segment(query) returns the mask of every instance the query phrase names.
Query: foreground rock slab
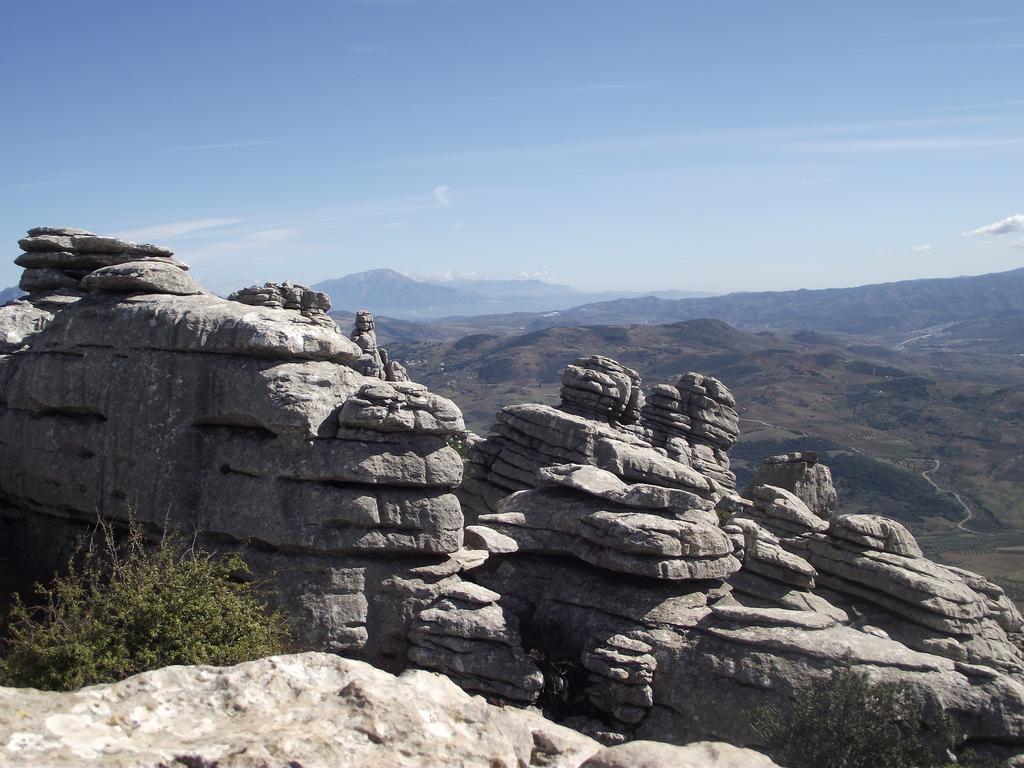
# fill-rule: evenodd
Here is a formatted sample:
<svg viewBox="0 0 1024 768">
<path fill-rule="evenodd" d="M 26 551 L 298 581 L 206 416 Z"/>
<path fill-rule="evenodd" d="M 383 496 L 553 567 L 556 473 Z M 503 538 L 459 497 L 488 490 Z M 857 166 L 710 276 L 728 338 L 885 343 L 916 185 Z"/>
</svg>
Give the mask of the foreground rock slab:
<svg viewBox="0 0 1024 768">
<path fill-rule="evenodd" d="M 221 768 L 457 766 L 494 768 L 553 767 L 598 766 L 774 766 L 758 753 L 718 744 L 681 747 L 649 743 L 606 749 L 588 737 L 548 721 L 532 711 L 489 705 L 483 698 L 467 694 L 442 675 L 413 670 L 396 677 L 366 664 L 318 652 L 268 658 L 231 667 L 180 666 L 144 673 L 118 683 L 94 686 L 69 694 L 0 687 L 0 766 L 96 766 L 144 768 L 216 765 Z M 690 754 L 708 756 L 706 762 L 693 762 Z"/>
</svg>

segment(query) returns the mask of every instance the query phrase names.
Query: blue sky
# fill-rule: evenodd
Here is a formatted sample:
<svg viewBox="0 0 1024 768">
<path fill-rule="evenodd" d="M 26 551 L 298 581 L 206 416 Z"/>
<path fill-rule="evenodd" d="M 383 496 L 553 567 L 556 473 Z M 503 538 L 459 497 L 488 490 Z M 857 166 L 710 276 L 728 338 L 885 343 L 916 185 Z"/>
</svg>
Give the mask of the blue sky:
<svg viewBox="0 0 1024 768">
<path fill-rule="evenodd" d="M 76 226 L 171 245 L 209 287 L 222 291 L 256 281 L 289 279 L 310 282 L 383 266 L 414 274 L 540 275 L 583 288 L 746 290 L 839 286 L 908 278 L 989 272 L 1024 266 L 1024 6 L 1019 2 L 722 0 L 176 0 L 172 2 L 8 0 L 3 9 L 0 145 L 0 232 L 11 248 L 27 227 L 45 224 Z M 0 267 L 0 286 L 16 283 L 21 270 L 8 261 Z"/>
</svg>

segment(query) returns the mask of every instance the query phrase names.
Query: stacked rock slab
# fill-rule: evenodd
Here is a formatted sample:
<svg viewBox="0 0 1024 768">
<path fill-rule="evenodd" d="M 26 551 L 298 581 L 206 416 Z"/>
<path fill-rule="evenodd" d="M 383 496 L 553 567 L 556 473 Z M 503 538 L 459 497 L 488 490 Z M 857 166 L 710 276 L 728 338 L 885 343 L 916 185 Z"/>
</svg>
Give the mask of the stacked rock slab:
<svg viewBox="0 0 1024 768">
<path fill-rule="evenodd" d="M 445 444 L 449 435 L 465 429 L 457 406 L 413 383 L 395 386 L 352 369 L 362 350 L 319 315 L 223 300 L 191 286 L 186 294 L 167 250 L 147 245 L 123 258 L 110 249 L 129 245 L 92 235 L 41 234 L 26 239 L 28 263 L 94 268 L 80 279 L 77 300 L 56 312 L 43 328 L 22 339 L 19 350 L 0 358 L 0 500 L 9 532 L 32 530 L 16 521 L 47 519 L 87 525 L 99 514 L 124 521 L 130 514 L 154 530 L 170 525 L 227 549 L 248 543 L 247 558 L 258 573 L 275 573 L 274 584 L 306 647 L 358 654 L 382 664 L 405 666 L 409 621 L 447 585 L 459 582 L 463 521 L 459 501 L 452 492 L 462 478 L 462 458 Z"/>
<path fill-rule="evenodd" d="M 655 384 L 641 414 L 642 425 L 649 430 L 652 444 L 665 449 L 670 457 L 694 467 L 728 490 L 735 490 L 735 475 L 731 472 L 728 452 L 739 438 L 739 420 L 734 397 L 720 380 L 691 371 L 683 375 L 675 385 Z"/>
<path fill-rule="evenodd" d="M 0 308 L 0 355 L 20 349 L 27 338 L 47 325 L 56 312 L 76 301 L 91 289 L 125 292 L 152 287 L 154 292 L 184 295 L 199 293 L 199 288 L 186 273 L 188 266 L 173 259 L 169 249 L 150 244 L 140 244 L 116 238 L 99 236 L 86 230 L 62 227 L 38 227 L 30 230 L 18 243 L 24 251 L 14 262 L 24 268 L 19 286 L 27 295 Z"/>
<path fill-rule="evenodd" d="M 335 325 L 326 315 L 331 306 L 330 298 L 327 294 L 316 291 L 306 286 L 287 282 L 281 283 L 266 282 L 263 286 L 250 286 L 229 294 L 228 299 L 252 306 L 259 306 L 271 309 L 281 309 L 300 312 L 303 316 L 321 321 L 325 325 Z"/>
<path fill-rule="evenodd" d="M 1020 664 L 1020 617 L 1000 589 L 977 575 L 940 566 L 924 558 L 912 536 L 899 524 L 879 517 L 827 514 L 835 497 L 827 469 L 806 455 L 773 462 L 787 473 L 774 475 L 791 488 L 758 483 L 745 498 L 723 492 L 719 470 L 675 460 L 650 444 L 651 425 L 637 431 L 608 421 L 611 387 L 605 387 L 602 407 L 585 416 L 577 403 L 570 409 L 525 404 L 503 408 L 491 436 L 472 445 L 466 483 L 479 512 L 465 536 L 466 547 L 486 550 L 489 556 L 463 576 L 497 594 L 506 622 L 514 621 L 530 656 L 545 660 L 546 690 L 561 690 L 560 699 L 577 702 L 574 720 L 602 738 L 652 738 L 680 743 L 709 737 L 752 746 L 762 741 L 751 725 L 754 710 L 768 704 L 787 710 L 800 686 L 828 677 L 836 666 L 847 663 L 877 680 L 907 683 L 922 695 L 924 724 L 937 727 L 945 714 L 955 719 L 963 741 L 1024 752 L 1024 686 Z M 691 377 L 718 406 L 734 407 L 708 379 Z"/>
<path fill-rule="evenodd" d="M 817 453 L 806 451 L 774 456 L 764 459 L 756 471 L 747 489 L 748 495 L 755 486 L 764 485 L 783 488 L 795 494 L 818 516 L 827 520 L 837 508 L 837 496 L 829 468 L 819 462 Z"/>
<path fill-rule="evenodd" d="M 384 348 L 378 347 L 373 315 L 368 310 L 359 310 L 356 315 L 355 325 L 350 337 L 362 350 L 362 354 L 353 366 L 366 375 L 393 382 L 400 382 L 409 381 L 408 373 L 402 365 L 396 361 L 390 360 L 387 352 Z"/>
<path fill-rule="evenodd" d="M 640 377 L 637 371 L 626 367 L 609 358 L 597 355 L 579 359 L 573 364 L 567 366 L 563 374 L 561 396 L 562 408 L 568 412 L 599 419 L 614 424 L 628 425 L 637 423 L 644 403 Z"/>
<path fill-rule="evenodd" d="M 559 408 L 536 404 L 508 406 L 497 413 L 497 421 L 487 439 L 471 440 L 467 447 L 468 463 L 461 495 L 469 516 L 497 511 L 498 502 L 513 492 L 537 487 L 539 469 L 562 464 L 587 464 L 603 468 L 628 481 L 687 490 L 706 499 L 717 499 L 723 489 L 715 479 L 692 464 L 684 453 L 670 454 L 664 447 L 655 447 L 638 421 L 644 404 L 638 373 L 602 356 L 579 358 L 565 370 Z"/>
</svg>

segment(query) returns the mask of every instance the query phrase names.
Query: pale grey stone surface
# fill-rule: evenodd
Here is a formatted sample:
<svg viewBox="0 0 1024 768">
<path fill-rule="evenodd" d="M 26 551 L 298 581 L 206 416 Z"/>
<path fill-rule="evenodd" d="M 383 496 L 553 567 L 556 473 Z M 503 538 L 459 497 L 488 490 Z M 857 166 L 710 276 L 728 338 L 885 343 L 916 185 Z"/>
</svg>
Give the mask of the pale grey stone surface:
<svg viewBox="0 0 1024 768">
<path fill-rule="evenodd" d="M 799 498 L 818 516 L 826 520 L 830 518 L 837 508 L 837 495 L 829 468 L 818 461 L 818 455 L 813 452 L 798 452 L 765 458 L 754 474 L 747 492 L 759 485 L 768 485 L 782 488 L 791 492 Z"/>
<path fill-rule="evenodd" d="M 71 694 L 0 688 L 0 764 L 11 766 L 137 768 L 186 763 L 236 768 L 278 768 L 292 764 L 312 768 L 399 766 L 523 767 L 527 766 L 574 767 L 601 750 L 599 743 L 523 709 L 497 707 L 466 693 L 443 676 L 416 670 L 396 677 L 360 662 L 316 652 L 264 659 L 231 667 L 172 667 L 145 673 L 116 684 L 89 687 Z"/>
<path fill-rule="evenodd" d="M 98 269 L 85 276 L 80 283 L 82 289 L 113 293 L 122 293 L 192 295 L 201 293 L 200 287 L 185 271 L 174 265 L 151 260 L 127 262 Z"/>
</svg>

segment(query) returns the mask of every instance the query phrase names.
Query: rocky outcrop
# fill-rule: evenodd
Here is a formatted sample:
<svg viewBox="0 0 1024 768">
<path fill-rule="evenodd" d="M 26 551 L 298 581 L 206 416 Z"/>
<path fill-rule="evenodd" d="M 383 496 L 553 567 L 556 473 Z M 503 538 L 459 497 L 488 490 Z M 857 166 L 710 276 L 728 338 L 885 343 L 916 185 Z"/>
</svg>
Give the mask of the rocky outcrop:
<svg viewBox="0 0 1024 768">
<path fill-rule="evenodd" d="M 565 369 L 559 408 L 534 404 L 506 406 L 498 414 L 492 433 L 485 439 L 471 442 L 462 496 L 469 516 L 497 512 L 499 501 L 513 492 L 537 488 L 540 469 L 561 464 L 582 464 L 600 467 L 629 481 L 687 490 L 708 499 L 717 499 L 722 491 L 732 487 L 731 473 L 707 470 L 708 466 L 681 437 L 676 439 L 673 450 L 665 447 L 667 440 L 658 441 L 639 422 L 645 407 L 638 373 L 607 358 L 597 356 L 581 358 Z M 731 399 L 731 394 L 718 382 L 713 390 L 723 401 Z M 722 451 L 714 466 L 728 468 L 728 459 Z"/>
<path fill-rule="evenodd" d="M 488 437 L 468 437 L 468 469 L 447 441 L 465 431 L 459 408 L 420 385 L 403 381 L 377 345 L 372 316 L 362 311 L 349 339 L 295 286 L 244 294 L 249 300 L 222 300 L 197 287 L 166 249 L 55 229 L 30 232 L 23 260 L 29 269 L 60 271 L 62 284 L 0 309 L 0 540 L 20 552 L 51 552 L 59 525 L 86 525 L 97 512 L 119 521 L 133 515 L 153 531 L 174 524 L 216 548 L 248 547 L 246 557 L 258 575 L 268 575 L 304 646 L 348 654 L 394 670 L 413 664 L 445 673 L 467 690 L 498 700 L 555 708 L 607 742 L 651 738 L 684 744 L 702 738 L 758 745 L 749 714 L 765 703 L 788 709 L 798 688 L 846 663 L 876 679 L 910 684 L 921 694 L 929 727 L 944 713 L 954 719 L 965 742 L 1024 750 L 1024 621 L 1001 589 L 976 574 L 931 562 L 905 527 L 879 516 L 841 514 L 827 469 L 810 453 L 772 458 L 741 498 L 736 492 L 727 452 L 738 436 L 736 404 L 724 384 L 692 373 L 643 395 L 639 373 L 601 356 L 579 358 L 565 370 L 560 406 L 524 404 L 502 408 Z M 370 736 L 351 754 L 359 757 L 399 737 L 374 717 L 419 695 L 406 687 L 389 699 L 358 693 L 354 729 Z M 565 752 L 547 737 L 522 731 L 506 760 L 557 763 Z M 7 742 L 70 760 L 65 730 Z M 471 725 L 452 725 L 431 709 L 439 733 L 489 738 L 488 710 L 478 708 Z M 399 716 L 399 728 L 410 733 L 409 757 L 430 761 L 418 727 Z M 268 695 L 302 698 L 284 679 Z M 234 671 L 204 677 L 231 691 Z M 117 693 L 102 694 L 114 702 L 140 689 L 138 680 Z M 92 720 L 66 720 L 83 733 L 102 728 Z M 319 661 L 318 679 L 338 682 L 330 665 Z M 50 273 L 32 275 L 37 284 L 57 285 Z M 471 512 L 467 527 L 458 493 Z"/>
<path fill-rule="evenodd" d="M 654 445 L 665 449 L 669 457 L 687 464 L 713 479 L 725 489 L 735 489 L 735 475 L 731 472 L 728 452 L 739 438 L 739 420 L 734 397 L 721 381 L 712 377 L 690 372 L 682 376 L 675 385 L 655 384 L 641 415 L 642 424 L 649 430 L 650 442 Z"/>
<path fill-rule="evenodd" d="M 490 436 L 472 443 L 464 492 L 478 515 L 466 533 L 466 546 L 486 549 L 489 557 L 463 576 L 489 589 L 517 623 L 524 644 L 545 670 L 579 670 L 558 675 L 560 696 L 601 724 L 586 727 L 604 738 L 655 738 L 679 743 L 704 738 L 759 744 L 749 720 L 754 709 L 767 704 L 787 710 L 798 688 L 846 663 L 876 679 L 910 684 L 926 701 L 925 724 L 935 725 L 942 712 L 954 717 L 965 741 L 1024 746 L 1024 682 L 1021 677 L 1020 617 L 999 589 L 978 576 L 946 568 L 924 558 L 910 533 L 896 522 L 871 515 L 838 515 L 829 470 L 808 454 L 773 458 L 757 474 L 764 482 L 752 483 L 744 499 L 730 490 L 726 449 L 736 440 L 736 405 L 722 383 L 692 373 L 674 387 L 654 387 L 637 425 L 614 420 L 639 377 L 623 374 L 616 380 L 607 361 L 591 376 L 582 359 L 564 382 L 596 381 L 591 401 L 572 394 L 558 408 L 521 404 L 502 409 Z M 719 454 L 687 453 L 682 444 Z"/>
<path fill-rule="evenodd" d="M 561 392 L 562 408 L 567 412 L 598 419 L 614 424 L 628 425 L 637 423 L 644 401 L 639 374 L 634 370 L 625 367 L 610 358 L 597 355 L 579 359 L 564 369 Z"/>
<path fill-rule="evenodd" d="M 818 453 L 805 451 L 774 456 L 764 459 L 752 477 L 747 493 L 757 486 L 762 485 L 779 487 L 791 492 L 803 501 L 815 515 L 827 520 L 835 512 L 837 505 L 837 495 L 829 468 L 818 461 Z"/>
<path fill-rule="evenodd" d="M 298 312 L 306 317 L 317 320 L 326 326 L 337 327 L 326 315 L 331 306 L 330 297 L 326 294 L 312 289 L 307 286 L 287 282 L 281 283 L 267 282 L 263 285 L 246 287 L 230 294 L 227 299 L 251 306 L 256 306 L 272 309 L 281 309 Z"/>
<path fill-rule="evenodd" d="M 480 516 L 479 523 L 515 541 L 516 551 L 574 556 L 593 565 L 613 571 L 670 580 L 708 580 L 725 578 L 740 566 L 732 555 L 732 543 L 719 527 L 709 502 L 690 492 L 644 484 L 626 485 L 609 471 L 583 465 L 563 465 L 538 471 L 540 489 L 516 492 L 499 502 L 497 513 Z"/>
<path fill-rule="evenodd" d="M 14 262 L 24 268 L 19 287 L 27 294 L 0 308 L 0 354 L 12 352 L 22 347 L 32 335 L 46 326 L 57 312 L 92 290 L 125 293 L 166 294 L 185 295 L 200 293 L 200 289 L 186 273 L 188 266 L 172 258 L 173 252 L 163 247 L 96 235 L 85 230 L 61 227 L 38 227 L 30 230 L 18 243 L 24 251 Z"/>
<path fill-rule="evenodd" d="M 468 695 L 443 676 L 414 670 L 397 677 L 360 662 L 317 652 L 263 659 L 226 668 L 174 666 L 138 675 L 118 683 L 88 687 L 70 694 L 0 688 L 0 765 L 63 768 L 98 765 L 108 768 L 157 768 L 163 766 L 218 766 L 222 768 L 278 768 L 282 766 L 374 768 L 381 766 L 493 768 L 553 768 L 647 766 L 654 768 L 769 768 L 776 764 L 754 751 L 708 742 L 679 747 L 643 742 L 607 749 L 584 735 L 555 724 L 530 711 L 490 705 L 480 697 Z"/>
<path fill-rule="evenodd" d="M 409 624 L 417 610 L 430 604 L 445 586 L 459 580 L 463 517 L 454 491 L 462 477 L 462 459 L 445 441 L 465 428 L 457 406 L 417 385 L 367 378 L 353 368 L 363 351 L 317 308 L 301 309 L 311 294 L 286 292 L 289 306 L 271 307 L 220 299 L 194 286 L 167 250 L 62 230 L 36 230 L 21 244 L 28 249 L 20 261 L 84 270 L 74 300 L 39 320 L 15 343 L 19 351 L 0 357 L 0 504 L 9 519 L 42 515 L 86 525 L 99 513 L 122 521 L 130 514 L 154 530 L 173 525 L 216 547 L 250 546 L 247 557 L 259 573 L 269 574 L 304 646 L 346 652 L 396 667 L 405 666 Z M 0 318 L 33 312 L 31 300 L 0 309 Z"/>
<path fill-rule="evenodd" d="M 369 311 L 360 310 L 356 313 L 355 326 L 349 338 L 363 351 L 361 355 L 354 365 L 359 370 L 366 375 L 392 382 L 402 382 L 409 381 L 409 376 L 405 368 L 398 362 L 390 359 L 385 348 L 378 347 L 373 315 Z"/>
</svg>

